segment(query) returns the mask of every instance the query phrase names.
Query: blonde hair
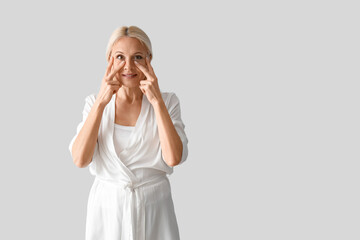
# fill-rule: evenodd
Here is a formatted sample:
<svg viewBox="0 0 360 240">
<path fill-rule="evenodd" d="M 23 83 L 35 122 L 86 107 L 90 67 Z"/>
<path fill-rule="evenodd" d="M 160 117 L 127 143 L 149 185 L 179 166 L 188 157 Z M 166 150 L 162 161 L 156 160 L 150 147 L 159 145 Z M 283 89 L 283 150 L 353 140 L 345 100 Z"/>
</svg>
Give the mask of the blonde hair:
<svg viewBox="0 0 360 240">
<path fill-rule="evenodd" d="M 111 53 L 113 45 L 122 37 L 132 37 L 137 39 L 140 40 L 141 44 L 145 45 L 145 46 L 149 52 L 151 59 L 153 55 L 152 53 L 152 49 L 151 42 L 149 38 L 145 32 L 139 28 L 135 26 L 131 26 L 127 27 L 128 26 L 123 26 L 114 30 L 109 40 L 106 51 L 106 57 L 109 62 L 111 54 Z"/>
</svg>

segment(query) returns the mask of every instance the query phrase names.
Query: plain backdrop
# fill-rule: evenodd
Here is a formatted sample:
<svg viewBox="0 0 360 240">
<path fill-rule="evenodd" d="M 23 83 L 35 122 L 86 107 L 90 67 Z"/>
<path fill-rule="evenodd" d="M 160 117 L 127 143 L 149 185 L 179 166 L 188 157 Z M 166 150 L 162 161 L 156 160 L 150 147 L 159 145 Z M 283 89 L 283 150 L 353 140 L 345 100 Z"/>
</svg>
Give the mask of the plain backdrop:
<svg viewBox="0 0 360 240">
<path fill-rule="evenodd" d="M 98 92 L 107 64 L 105 56 L 106 45 L 113 30 L 117 27 L 135 25 L 143 29 L 152 40 L 154 56 L 152 63 L 162 91 L 174 91 L 180 99 L 182 116 L 189 141 L 189 154 L 186 163 L 176 167 L 170 178 L 175 209 L 182 239 L 242 239 L 251 240 L 360 239 L 359 148 L 359 95 L 360 65 L 359 1 L 322 1 L 318 0 L 286 1 L 80 1 L 36 1 L 2 1 L 0 5 L 1 112 L 0 239 L 84 239 L 87 198 L 94 178 L 86 168 L 80 169 L 73 164 L 68 147 L 81 119 L 85 96 Z"/>
</svg>

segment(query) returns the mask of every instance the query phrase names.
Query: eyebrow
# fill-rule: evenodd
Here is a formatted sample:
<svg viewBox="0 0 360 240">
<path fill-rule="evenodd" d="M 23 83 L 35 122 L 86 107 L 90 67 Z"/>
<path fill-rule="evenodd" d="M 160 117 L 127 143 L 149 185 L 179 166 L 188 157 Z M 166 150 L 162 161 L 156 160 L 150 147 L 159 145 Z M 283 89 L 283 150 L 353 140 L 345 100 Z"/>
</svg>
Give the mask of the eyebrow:
<svg viewBox="0 0 360 240">
<path fill-rule="evenodd" d="M 120 52 L 118 53 L 124 54 L 124 53 L 120 51 L 116 51 L 115 53 Z M 142 52 L 137 52 L 133 54 L 133 55 L 138 53 L 143 54 Z"/>
</svg>

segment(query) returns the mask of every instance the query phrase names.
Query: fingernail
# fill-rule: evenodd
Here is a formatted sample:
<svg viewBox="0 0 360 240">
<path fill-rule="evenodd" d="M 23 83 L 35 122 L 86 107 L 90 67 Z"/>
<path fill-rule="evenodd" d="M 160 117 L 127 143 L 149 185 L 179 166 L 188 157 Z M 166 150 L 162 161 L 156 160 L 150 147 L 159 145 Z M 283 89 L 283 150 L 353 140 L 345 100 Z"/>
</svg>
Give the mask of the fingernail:
<svg viewBox="0 0 360 240">
<path fill-rule="evenodd" d="M 135 60 L 134 62 L 137 64 L 139 63 Z"/>
</svg>

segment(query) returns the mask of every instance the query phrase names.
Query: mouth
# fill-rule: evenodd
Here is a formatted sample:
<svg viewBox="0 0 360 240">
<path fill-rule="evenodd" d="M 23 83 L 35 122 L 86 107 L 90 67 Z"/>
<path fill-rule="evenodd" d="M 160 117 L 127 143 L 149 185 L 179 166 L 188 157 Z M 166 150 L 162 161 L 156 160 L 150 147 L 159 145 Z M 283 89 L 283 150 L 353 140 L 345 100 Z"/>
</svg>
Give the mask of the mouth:
<svg viewBox="0 0 360 240">
<path fill-rule="evenodd" d="M 123 77 L 128 78 L 133 78 L 137 76 L 137 74 L 122 74 Z"/>
</svg>

